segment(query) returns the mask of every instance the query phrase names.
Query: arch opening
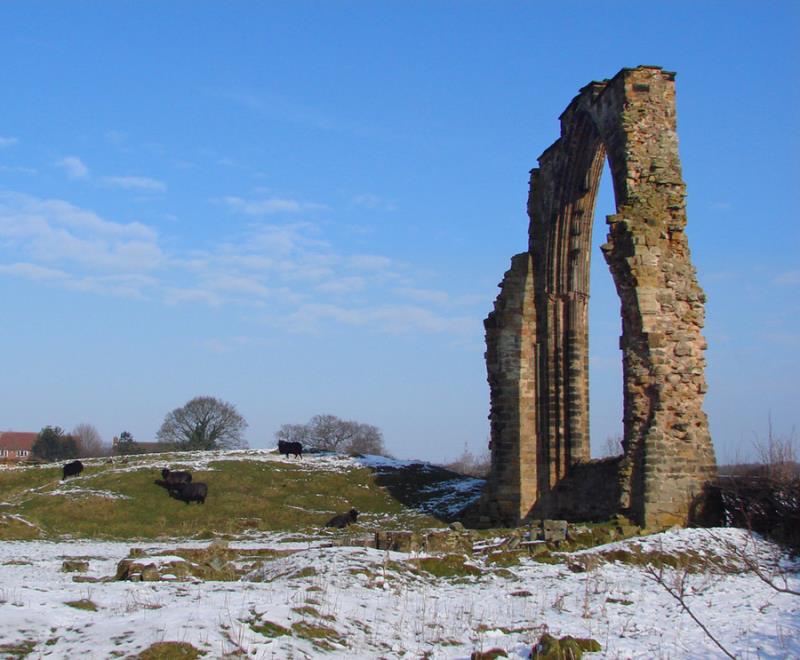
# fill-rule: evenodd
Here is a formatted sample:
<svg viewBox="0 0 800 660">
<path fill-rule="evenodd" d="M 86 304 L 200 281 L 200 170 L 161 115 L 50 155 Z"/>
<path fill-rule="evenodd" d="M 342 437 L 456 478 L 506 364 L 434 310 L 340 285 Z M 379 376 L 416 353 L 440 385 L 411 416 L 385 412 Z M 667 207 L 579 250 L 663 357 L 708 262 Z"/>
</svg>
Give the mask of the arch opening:
<svg viewBox="0 0 800 660">
<path fill-rule="evenodd" d="M 605 159 L 596 199 L 590 255 L 588 329 L 589 327 L 589 433 L 591 459 L 605 458 L 622 455 L 623 423 L 623 397 L 622 354 L 619 347 L 619 339 L 621 332 L 621 304 L 608 266 L 599 247 L 605 243 L 607 230 L 604 218 L 617 212 L 611 173 L 607 159 Z"/>
</svg>

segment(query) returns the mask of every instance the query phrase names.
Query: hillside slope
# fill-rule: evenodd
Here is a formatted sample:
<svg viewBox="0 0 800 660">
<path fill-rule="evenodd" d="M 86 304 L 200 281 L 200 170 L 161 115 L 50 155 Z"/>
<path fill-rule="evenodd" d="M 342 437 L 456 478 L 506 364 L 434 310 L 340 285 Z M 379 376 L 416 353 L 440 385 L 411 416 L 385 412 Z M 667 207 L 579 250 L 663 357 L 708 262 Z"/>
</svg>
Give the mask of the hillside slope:
<svg viewBox="0 0 800 660">
<path fill-rule="evenodd" d="M 301 459 L 287 458 L 267 450 L 247 450 L 158 454 L 113 459 L 87 459 L 82 475 L 61 482 L 61 464 L 0 469 L 0 539 L 68 538 L 149 539 L 172 537 L 209 537 L 224 534 L 235 536 L 261 531 L 305 532 L 321 527 L 333 514 L 355 508 L 361 513 L 357 524 L 365 529 L 419 528 L 440 526 L 477 497 L 484 483 L 429 464 L 372 457 L 350 457 L 327 454 L 310 454 Z M 194 481 L 208 483 L 209 494 L 205 504 L 186 504 L 170 498 L 165 490 L 154 484 L 163 468 L 192 471 Z"/>
</svg>

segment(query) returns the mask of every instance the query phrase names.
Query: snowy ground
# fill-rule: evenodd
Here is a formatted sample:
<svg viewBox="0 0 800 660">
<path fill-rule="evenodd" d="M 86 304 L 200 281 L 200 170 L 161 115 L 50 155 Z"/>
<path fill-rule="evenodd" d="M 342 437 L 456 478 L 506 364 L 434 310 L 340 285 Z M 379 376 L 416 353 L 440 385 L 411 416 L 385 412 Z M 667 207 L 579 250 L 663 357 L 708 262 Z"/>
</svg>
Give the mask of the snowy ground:
<svg viewBox="0 0 800 660">
<path fill-rule="evenodd" d="M 159 641 L 186 641 L 215 659 L 241 650 L 253 658 L 421 658 L 469 658 L 471 651 L 504 648 L 510 657 L 525 658 L 542 632 L 595 638 L 604 649 L 593 657 L 630 658 L 709 658 L 723 655 L 665 590 L 639 566 L 586 561 L 588 555 L 632 549 L 673 553 L 690 550 L 706 556 L 723 555 L 750 542 L 742 530 L 682 530 L 608 545 L 575 555 L 566 563 L 584 561 L 586 572 L 573 572 L 565 564 L 543 565 L 526 558 L 518 565 L 494 569 L 477 561 L 481 574 L 454 578 L 436 578 L 416 569 L 414 556 L 362 548 L 324 547 L 322 541 L 290 542 L 282 535 L 266 535 L 257 542 L 231 543 L 232 548 L 273 548 L 296 551 L 267 561 L 240 581 L 74 582 L 75 573 L 62 572 L 62 561 L 77 558 L 89 561 L 88 577 L 114 576 L 118 562 L 135 546 L 147 554 L 209 544 L 177 541 L 169 544 L 90 542 L 0 542 L 0 649 L 28 642 L 32 657 L 89 658 L 128 657 Z M 731 574 L 711 569 L 688 577 L 687 603 L 713 634 L 739 658 L 800 658 L 800 597 L 775 591 L 752 573 Z M 77 609 L 64 603 L 89 600 L 97 611 Z M 796 565 L 787 585 L 800 591 Z M 773 547 L 761 542 L 759 551 L 771 555 Z M 674 584 L 675 571 L 663 574 L 668 584 Z"/>
</svg>

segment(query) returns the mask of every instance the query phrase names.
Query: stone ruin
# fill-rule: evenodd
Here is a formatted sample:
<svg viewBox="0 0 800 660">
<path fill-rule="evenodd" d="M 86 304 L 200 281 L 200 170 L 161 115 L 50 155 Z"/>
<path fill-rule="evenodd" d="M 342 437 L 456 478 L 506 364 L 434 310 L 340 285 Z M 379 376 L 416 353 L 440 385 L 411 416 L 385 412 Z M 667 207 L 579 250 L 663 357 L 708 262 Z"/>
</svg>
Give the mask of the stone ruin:
<svg viewBox="0 0 800 660">
<path fill-rule="evenodd" d="M 561 115 L 561 137 L 539 157 L 539 167 L 531 171 L 528 205 L 529 243 L 527 251 L 513 256 L 492 311 L 485 322 L 487 370 L 491 396 L 491 470 L 479 509 L 482 523 L 516 525 L 530 519 L 563 518 L 574 520 L 602 519 L 621 514 L 649 529 L 685 523 L 692 499 L 715 472 L 715 456 L 702 403 L 706 390 L 703 327 L 705 297 L 691 262 L 686 234 L 685 190 L 678 153 L 674 74 L 653 66 L 640 66 L 583 87 Z M 607 242 L 601 247 L 621 302 L 623 386 L 623 456 L 591 461 L 589 436 L 588 335 L 589 264 L 595 199 L 606 157 L 612 174 L 617 213 L 607 217 Z"/>
</svg>

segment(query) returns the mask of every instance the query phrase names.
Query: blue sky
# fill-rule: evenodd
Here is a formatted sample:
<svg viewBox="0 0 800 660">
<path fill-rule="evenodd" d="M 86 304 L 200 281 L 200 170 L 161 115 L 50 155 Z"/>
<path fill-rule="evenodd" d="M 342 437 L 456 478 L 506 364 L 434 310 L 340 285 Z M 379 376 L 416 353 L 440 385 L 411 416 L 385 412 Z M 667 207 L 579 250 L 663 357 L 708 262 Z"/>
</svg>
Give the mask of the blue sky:
<svg viewBox="0 0 800 660">
<path fill-rule="evenodd" d="M 526 249 L 528 171 L 558 135 L 558 116 L 583 84 L 612 76 L 622 67 L 652 63 L 677 72 L 678 130 L 688 197 L 688 237 L 700 282 L 707 292 L 708 386 L 706 408 L 720 459 L 749 455 L 754 438 L 765 438 L 770 415 L 775 433 L 788 437 L 800 420 L 800 232 L 796 205 L 800 178 L 798 2 L 683 2 L 22 2 L 0 3 L 3 110 L 0 120 L 0 430 L 28 430 L 92 422 L 106 440 L 126 429 L 140 440 L 152 440 L 167 412 L 202 393 L 233 402 L 247 420 L 250 446 L 272 446 L 277 428 L 324 412 L 377 425 L 395 456 L 441 460 L 486 447 L 488 402 L 482 325 L 511 256 Z M 594 249 L 590 310 L 592 438 L 597 447 L 621 431 L 620 306 L 598 249 Z M 595 217 L 594 246 L 604 242 L 604 216 L 614 210 L 607 176 Z"/>
</svg>

